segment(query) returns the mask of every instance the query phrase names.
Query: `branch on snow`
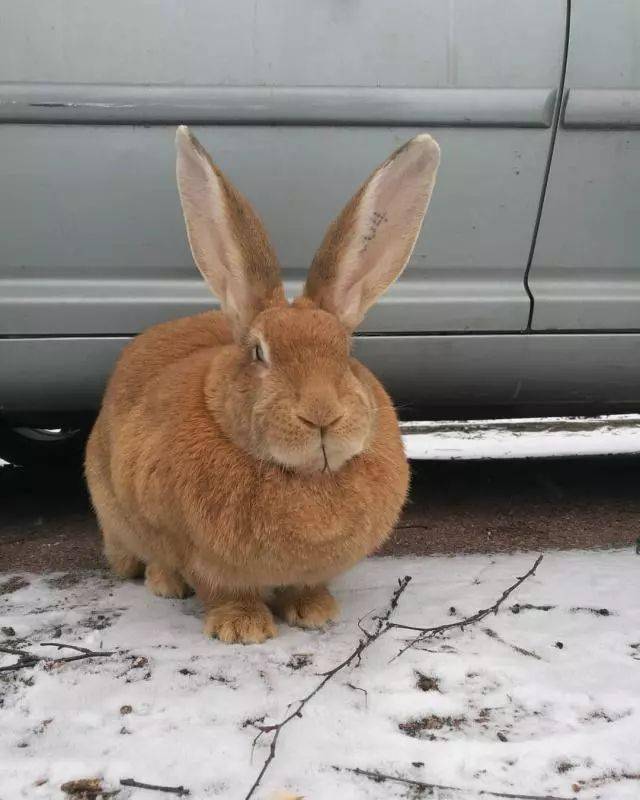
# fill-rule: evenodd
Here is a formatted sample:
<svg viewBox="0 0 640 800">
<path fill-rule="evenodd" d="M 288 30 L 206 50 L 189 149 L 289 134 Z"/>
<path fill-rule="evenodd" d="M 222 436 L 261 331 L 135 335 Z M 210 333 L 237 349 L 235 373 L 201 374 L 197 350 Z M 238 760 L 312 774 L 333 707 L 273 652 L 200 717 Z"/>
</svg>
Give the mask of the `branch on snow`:
<svg viewBox="0 0 640 800">
<path fill-rule="evenodd" d="M 7 672 L 20 670 L 20 669 L 32 667 L 41 662 L 51 665 L 74 662 L 75 661 L 94 658 L 112 657 L 115 653 L 111 651 L 93 651 L 89 649 L 72 645 L 57 643 L 41 643 L 41 647 L 50 646 L 59 649 L 70 649 L 78 652 L 78 655 L 61 657 L 40 656 L 22 649 L 0 647 L 0 653 L 18 656 L 18 660 L 12 664 L 6 666 L 0 667 L 0 672 Z"/>
<path fill-rule="evenodd" d="M 321 680 L 312 691 L 299 701 L 292 712 L 280 722 L 272 725 L 257 725 L 259 731 L 253 742 L 254 747 L 262 735 L 272 733 L 268 754 L 254 782 L 246 795 L 244 800 L 252 798 L 275 757 L 279 736 L 284 727 L 295 719 L 300 718 L 305 707 L 324 687 L 336 674 L 356 661 L 359 664 L 363 652 L 390 629 L 389 618 L 396 608 L 402 594 L 411 580 L 411 576 L 406 576 L 398 581 L 398 585 L 392 596 L 384 613 L 375 618 L 376 622 L 373 631 L 368 631 L 360 626 L 363 634 L 355 648 L 344 660 L 327 672 L 321 674 Z"/>
<path fill-rule="evenodd" d="M 389 622 L 387 628 L 415 631 L 419 631 L 418 635 L 399 650 L 392 660 L 396 659 L 409 649 L 426 639 L 434 637 L 450 630 L 459 629 L 464 631 L 467 626 L 478 623 L 491 614 L 496 614 L 503 603 L 525 580 L 534 575 L 543 558 L 541 553 L 529 570 L 506 589 L 493 605 L 481 610 L 466 618 L 453 622 L 431 627 L 421 627 Z"/>
<path fill-rule="evenodd" d="M 180 797 L 184 797 L 190 795 L 190 790 L 182 786 L 173 787 L 167 786 L 144 783 L 131 778 L 125 778 L 120 780 L 121 786 L 138 788 L 167 793 L 175 794 Z"/>
<path fill-rule="evenodd" d="M 521 647 L 506 641 L 493 630 L 487 627 L 482 629 L 485 634 L 490 638 L 505 645 L 518 654 L 533 658 L 540 661 L 543 660 L 541 656 L 533 651 Z"/>
<path fill-rule="evenodd" d="M 418 635 L 396 654 L 395 659 L 419 642 L 449 630 L 457 629 L 464 630 L 467 626 L 477 623 L 492 613 L 496 614 L 503 603 L 525 580 L 534 574 L 543 557 L 541 554 L 530 569 L 503 592 L 492 606 L 480 610 L 470 617 L 455 622 L 429 628 L 410 626 L 391 622 L 390 617 L 397 607 L 401 596 L 411 579 L 410 575 L 400 579 L 384 613 L 374 618 L 375 624 L 371 632 L 362 625 L 362 618 L 357 622 L 362 635 L 353 651 L 340 663 L 327 672 L 320 674 L 322 679 L 311 692 L 298 702 L 293 711 L 280 722 L 270 725 L 256 725 L 258 732 L 253 743 L 253 748 L 264 734 L 272 734 L 268 754 L 255 780 L 244 799 L 250 800 L 254 795 L 276 755 L 279 736 L 285 726 L 301 716 L 304 708 L 326 685 L 338 672 L 355 663 L 355 667 L 359 666 L 362 655 L 368 647 L 392 629 L 419 631 Z M 500 795 L 493 793 L 497 797 L 527 798 L 523 795 Z M 543 798 L 531 796 L 531 800 L 543 800 Z M 550 798 L 547 800 L 560 800 L 557 798 Z"/>
<path fill-rule="evenodd" d="M 344 768 L 333 766 L 336 771 L 347 771 L 357 775 L 365 777 L 377 783 L 392 782 L 414 787 L 422 791 L 443 790 L 457 792 L 470 792 L 468 788 L 433 783 L 382 773 L 378 771 L 370 771 L 357 768 Z M 502 792 L 487 790 L 474 790 L 473 792 L 479 796 L 502 798 L 509 800 L 576 800 L 576 797 L 561 797 L 550 795 L 538 795 Z"/>
</svg>

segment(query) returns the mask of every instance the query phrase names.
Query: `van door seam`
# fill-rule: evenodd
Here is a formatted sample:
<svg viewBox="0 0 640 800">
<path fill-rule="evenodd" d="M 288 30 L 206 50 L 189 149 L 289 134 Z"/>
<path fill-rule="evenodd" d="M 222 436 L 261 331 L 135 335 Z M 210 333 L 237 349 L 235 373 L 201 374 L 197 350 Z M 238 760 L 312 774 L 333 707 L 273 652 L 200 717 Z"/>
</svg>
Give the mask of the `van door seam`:
<svg viewBox="0 0 640 800">
<path fill-rule="evenodd" d="M 549 146 L 541 190 L 524 277 L 524 287 L 529 299 L 530 306 L 529 315 L 525 332 L 530 334 L 532 327 L 535 304 L 535 299 L 529 284 L 529 277 L 536 246 L 554 151 L 556 139 L 564 101 L 565 83 L 569 49 L 570 35 L 571 5 L 573 0 L 567 0 L 566 5 L 565 37 L 558 91 L 555 100 Z"/>
</svg>

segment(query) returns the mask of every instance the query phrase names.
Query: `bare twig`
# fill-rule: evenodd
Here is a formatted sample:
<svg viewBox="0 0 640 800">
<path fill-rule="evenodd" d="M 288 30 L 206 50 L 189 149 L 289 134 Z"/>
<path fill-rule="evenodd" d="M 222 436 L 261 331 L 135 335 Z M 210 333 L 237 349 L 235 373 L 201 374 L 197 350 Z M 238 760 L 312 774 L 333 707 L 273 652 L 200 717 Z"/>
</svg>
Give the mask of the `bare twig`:
<svg viewBox="0 0 640 800">
<path fill-rule="evenodd" d="M 554 609 L 557 607 L 554 605 L 539 605 L 527 603 L 523 604 L 517 603 L 510 607 L 511 613 L 517 614 L 524 610 L 537 610 L 546 612 Z"/>
<path fill-rule="evenodd" d="M 405 630 L 418 631 L 418 635 L 399 650 L 392 660 L 396 659 L 413 646 L 427 639 L 441 634 L 449 630 L 458 629 L 463 630 L 468 626 L 479 622 L 490 614 L 496 614 L 503 603 L 524 581 L 533 575 L 544 557 L 541 553 L 529 570 L 504 591 L 494 604 L 477 612 L 471 616 L 454 622 L 431 627 L 421 627 L 389 622 L 387 628 L 393 628 Z"/>
<path fill-rule="evenodd" d="M 379 783 L 388 781 L 416 787 L 422 790 L 443 790 L 457 792 L 470 792 L 468 788 L 426 782 L 387 774 L 376 771 L 370 771 L 357 768 L 349 768 L 333 767 L 339 771 L 347 771 L 362 776 Z M 537 795 L 491 791 L 491 790 L 472 790 L 477 796 L 486 796 L 500 798 L 504 798 L 508 800 L 576 800 L 576 797 L 566 798 L 549 795 Z"/>
<path fill-rule="evenodd" d="M 14 671 L 35 665 L 41 658 L 32 654 L 27 651 L 19 649 L 0 647 L 0 653 L 11 655 L 15 655 L 19 657 L 17 661 L 10 665 L 2 667 L 0 667 L 0 672 L 5 672 Z"/>
<path fill-rule="evenodd" d="M 362 692 L 364 695 L 364 703 L 366 709 L 368 706 L 368 694 L 367 690 L 354 684 L 348 681 L 345 685 L 352 690 Z"/>
<path fill-rule="evenodd" d="M 59 658 L 47 656 L 40 656 L 25 650 L 21 650 L 12 648 L 0 648 L 0 652 L 12 655 L 16 655 L 20 658 L 14 663 L 0 668 L 0 672 L 16 671 L 25 668 L 31 667 L 41 662 L 48 664 L 53 664 L 68 663 L 84 659 L 108 657 L 113 656 L 115 653 L 111 651 L 94 651 L 77 646 L 58 643 L 42 643 L 41 646 L 52 646 L 58 649 L 66 648 L 78 651 L 79 655 L 63 657 Z"/>
<path fill-rule="evenodd" d="M 84 654 L 89 655 L 93 655 L 94 651 L 90 650 L 90 649 L 73 645 L 56 642 L 45 642 L 40 644 L 41 647 L 45 647 L 45 646 L 58 648 L 58 650 L 63 649 L 71 649 Z"/>
<path fill-rule="evenodd" d="M 406 576 L 398 581 L 398 585 L 392 596 L 385 612 L 376 618 L 376 623 L 372 632 L 368 631 L 360 626 L 363 634 L 355 648 L 344 660 L 327 672 L 320 674 L 321 680 L 312 691 L 299 701 L 292 712 L 280 722 L 270 725 L 263 725 L 257 726 L 259 731 L 253 742 L 254 747 L 263 734 L 272 733 L 268 754 L 254 782 L 245 796 L 244 800 L 252 798 L 275 757 L 279 736 L 284 727 L 295 719 L 301 717 L 304 708 L 324 687 L 332 678 L 342 670 L 361 658 L 363 652 L 374 642 L 390 629 L 389 618 L 398 605 L 400 597 L 411 580 L 411 576 Z"/>
<path fill-rule="evenodd" d="M 506 641 L 490 628 L 483 628 L 484 633 L 491 638 L 510 648 L 514 651 L 522 655 L 533 658 L 540 661 L 544 660 L 541 656 L 534 652 L 521 647 L 512 643 Z"/>
<path fill-rule="evenodd" d="M 121 786 L 145 789 L 167 793 L 175 794 L 181 797 L 190 795 L 190 790 L 182 786 L 174 787 L 150 784 L 141 782 L 131 778 L 125 778 L 120 780 Z"/>
<path fill-rule="evenodd" d="M 374 617 L 375 625 L 371 632 L 362 625 L 362 618 L 357 622 L 362 635 L 353 651 L 340 663 L 327 672 L 320 675 L 322 679 L 311 692 L 296 704 L 292 712 L 278 723 L 267 725 L 256 725 L 258 732 L 253 742 L 253 748 L 265 733 L 272 733 L 268 754 L 255 780 L 244 799 L 248 800 L 252 798 L 275 757 L 280 734 L 284 727 L 295 719 L 302 716 L 302 712 L 307 703 L 312 700 L 337 673 L 354 663 L 358 667 L 363 653 L 370 645 L 392 629 L 419 631 L 418 635 L 396 654 L 395 658 L 420 641 L 452 629 L 464 630 L 466 626 L 479 622 L 491 613 L 496 613 L 508 596 L 514 591 L 529 577 L 534 574 L 543 557 L 541 554 L 527 573 L 504 591 L 499 599 L 489 608 L 480 610 L 470 617 L 455 622 L 429 628 L 411 626 L 390 622 L 390 618 L 411 578 L 407 576 L 398 581 L 398 586 L 392 596 L 385 612 L 378 617 Z"/>
<path fill-rule="evenodd" d="M 627 772 L 619 772 L 615 770 L 610 770 L 602 775 L 595 776 L 592 778 L 579 782 L 580 789 L 584 789 L 590 787 L 601 787 L 613 782 L 630 781 L 640 781 L 640 772 L 631 773 Z"/>
<path fill-rule="evenodd" d="M 27 651 L 20 649 L 10 648 L 4 647 L 0 647 L 0 653 L 2 653 L 24 657 L 27 657 L 31 655 Z"/>
<path fill-rule="evenodd" d="M 86 659 L 110 657 L 116 653 L 110 651 L 108 652 L 96 651 L 83 654 L 61 658 L 48 658 L 43 660 L 50 664 L 56 664 L 69 663 Z"/>
</svg>

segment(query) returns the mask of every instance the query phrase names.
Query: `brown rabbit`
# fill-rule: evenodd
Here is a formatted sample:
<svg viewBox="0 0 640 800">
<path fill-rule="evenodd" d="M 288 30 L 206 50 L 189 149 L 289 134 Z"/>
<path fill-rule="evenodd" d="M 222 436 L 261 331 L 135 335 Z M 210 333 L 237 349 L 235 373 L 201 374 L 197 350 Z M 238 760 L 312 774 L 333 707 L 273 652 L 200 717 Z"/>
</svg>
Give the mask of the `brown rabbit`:
<svg viewBox="0 0 640 800">
<path fill-rule="evenodd" d="M 221 173 L 186 126 L 177 130 L 177 177 L 188 237 L 196 264 L 221 303 L 223 309 L 153 326 L 125 348 L 110 380 L 87 448 L 86 476 L 103 535 L 106 556 L 114 571 L 123 578 L 145 574 L 147 588 L 162 597 L 184 597 L 193 587 L 205 606 L 205 632 L 227 642 L 261 642 L 277 633 L 265 596 L 273 589 L 272 608 L 290 624 L 310 628 L 321 627 L 336 616 L 338 608 L 325 583 L 376 549 L 388 536 L 405 501 L 409 472 L 393 405 L 379 381 L 350 354 L 350 335 L 371 305 L 401 273 L 412 252 L 433 189 L 439 160 L 439 147 L 429 135 L 416 136 L 378 168 L 331 225 L 312 264 L 303 295 L 289 304 L 285 298 L 277 260 L 262 224 L 248 203 Z"/>
</svg>

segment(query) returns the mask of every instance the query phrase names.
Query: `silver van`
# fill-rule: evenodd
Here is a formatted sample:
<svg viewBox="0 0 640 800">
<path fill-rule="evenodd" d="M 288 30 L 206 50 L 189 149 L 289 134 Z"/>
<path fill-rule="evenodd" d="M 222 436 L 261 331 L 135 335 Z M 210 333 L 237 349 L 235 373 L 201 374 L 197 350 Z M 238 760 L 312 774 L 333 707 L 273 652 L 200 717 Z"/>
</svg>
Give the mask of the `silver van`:
<svg viewBox="0 0 640 800">
<path fill-rule="evenodd" d="M 188 253 L 174 177 L 174 129 L 188 122 L 214 158 L 260 212 L 280 254 L 290 289 L 297 287 L 329 221 L 364 178 L 393 149 L 419 131 L 429 130 L 442 145 L 442 165 L 430 212 L 406 274 L 369 315 L 356 338 L 357 353 L 383 378 L 406 417 L 576 413 L 640 407 L 640 7 L 637 0 L 375 0 L 233 0 L 158 0 L 154 3 L 4 0 L 0 18 L 0 454 L 26 463 L 31 454 L 67 455 L 97 408 L 107 375 L 125 341 L 148 325 L 209 307 L 212 301 Z"/>
</svg>

